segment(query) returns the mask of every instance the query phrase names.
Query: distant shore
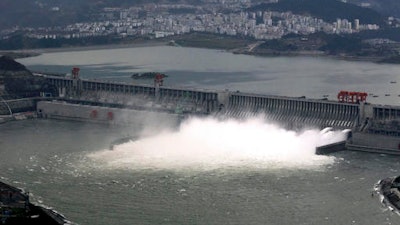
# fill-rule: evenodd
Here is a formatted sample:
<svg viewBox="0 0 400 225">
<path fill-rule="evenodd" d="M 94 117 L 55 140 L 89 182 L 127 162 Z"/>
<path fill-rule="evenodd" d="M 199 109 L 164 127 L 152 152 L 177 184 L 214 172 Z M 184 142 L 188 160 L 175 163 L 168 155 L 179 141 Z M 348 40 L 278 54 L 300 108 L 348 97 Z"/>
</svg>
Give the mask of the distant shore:
<svg viewBox="0 0 400 225">
<path fill-rule="evenodd" d="M 116 44 L 99 45 L 79 46 L 64 47 L 56 48 L 47 48 L 33 49 L 11 50 L 0 50 L 0 55 L 8 55 L 15 56 L 15 58 L 22 58 L 38 56 L 39 54 L 49 53 L 68 52 L 77 51 L 102 50 L 107 49 L 130 48 L 134 48 L 158 46 L 166 46 L 170 42 L 164 41 L 145 41 L 138 43 Z"/>
<path fill-rule="evenodd" d="M 358 56 L 338 55 L 333 55 L 327 54 L 321 51 L 294 51 L 290 52 L 282 51 L 277 51 L 269 53 L 261 53 L 245 51 L 241 50 L 237 51 L 238 50 L 232 50 L 234 51 L 229 51 L 234 54 L 238 54 L 251 55 L 263 57 L 310 57 L 329 58 L 338 60 L 351 61 L 367 62 L 380 63 L 386 63 L 381 61 L 385 59 L 384 57 L 367 56 L 365 57 Z"/>
<path fill-rule="evenodd" d="M 364 56 L 366 57 L 343 55 L 333 55 L 327 54 L 321 51 L 272 51 L 274 50 L 263 52 L 253 51 L 256 41 L 246 41 L 240 40 L 227 44 L 226 45 L 227 40 L 220 39 L 212 41 L 207 37 L 201 37 L 197 39 L 190 36 L 176 40 L 179 41 L 184 42 L 184 45 L 178 44 L 176 46 L 188 47 L 226 50 L 226 51 L 235 54 L 251 55 L 263 57 L 296 57 L 300 56 L 329 58 L 348 61 L 359 61 L 379 63 L 394 63 L 392 62 L 385 62 L 386 57 Z M 9 55 L 14 58 L 24 58 L 37 56 L 41 54 L 48 53 L 68 52 L 77 51 L 103 50 L 108 49 L 137 48 L 143 47 L 166 46 L 171 45 L 172 38 L 165 38 L 167 39 L 155 40 L 141 40 L 137 42 L 100 45 L 74 46 L 55 48 L 46 48 L 32 49 L 14 50 L 6 51 L 0 50 L 0 55 Z M 231 47 L 239 43 L 240 46 L 236 48 Z M 211 44 L 211 47 L 204 44 Z"/>
<path fill-rule="evenodd" d="M 168 42 L 162 41 L 144 41 L 146 42 L 137 43 L 117 44 L 98 45 L 84 46 L 63 47 L 59 48 L 39 49 L 34 49 L 31 51 L 36 51 L 42 53 L 48 53 L 63 52 L 78 51 L 99 50 L 108 49 L 129 48 L 133 48 L 159 46 L 165 46 L 169 43 Z"/>
</svg>

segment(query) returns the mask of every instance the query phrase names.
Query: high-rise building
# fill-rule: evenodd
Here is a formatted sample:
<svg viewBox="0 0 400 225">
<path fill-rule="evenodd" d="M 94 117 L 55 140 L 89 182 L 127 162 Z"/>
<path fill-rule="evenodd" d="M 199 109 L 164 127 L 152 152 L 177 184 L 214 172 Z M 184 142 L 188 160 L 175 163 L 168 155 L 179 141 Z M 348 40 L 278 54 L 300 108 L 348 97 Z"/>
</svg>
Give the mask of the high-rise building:
<svg viewBox="0 0 400 225">
<path fill-rule="evenodd" d="M 340 18 L 338 18 L 336 24 L 337 22 L 337 27 L 335 28 L 340 29 L 341 29 L 342 25 L 342 22 Z"/>
<path fill-rule="evenodd" d="M 354 28 L 355 30 L 359 30 L 360 26 L 359 19 L 355 19 L 354 22 Z"/>
<path fill-rule="evenodd" d="M 127 10 L 124 10 L 120 12 L 120 19 L 122 20 L 127 18 L 129 13 L 128 12 Z"/>
</svg>

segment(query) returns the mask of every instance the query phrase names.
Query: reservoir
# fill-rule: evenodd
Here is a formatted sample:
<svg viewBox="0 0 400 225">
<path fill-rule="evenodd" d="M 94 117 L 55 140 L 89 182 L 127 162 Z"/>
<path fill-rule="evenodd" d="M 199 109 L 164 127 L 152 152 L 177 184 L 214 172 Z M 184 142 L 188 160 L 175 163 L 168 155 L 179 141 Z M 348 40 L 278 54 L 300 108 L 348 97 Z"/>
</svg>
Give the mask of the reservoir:
<svg viewBox="0 0 400 225">
<path fill-rule="evenodd" d="M 112 224 L 334 224 L 400 224 L 400 218 L 383 208 L 376 196 L 371 196 L 374 184 L 381 178 L 398 175 L 400 166 L 399 157 L 345 151 L 326 156 L 313 155 L 313 144 L 327 138 L 317 130 L 310 129 L 297 133 L 286 131 L 267 122 L 255 119 L 247 121 L 219 121 L 209 118 L 192 118 L 179 125 L 165 126 L 153 119 L 151 124 L 141 121 L 134 121 L 128 126 L 119 126 L 50 120 L 27 120 L 0 124 L 0 177 L 3 181 L 22 188 L 31 193 L 32 201 L 51 206 L 72 221 L 81 224 L 105 225 Z M 380 96 L 371 100 L 382 100 L 382 104 L 395 104 L 398 88 L 389 81 L 398 79 L 398 66 L 303 57 L 266 58 L 233 54 L 214 50 L 157 46 L 155 47 L 50 53 L 20 61 L 30 69 L 69 73 L 73 66 L 80 67 L 83 78 L 115 80 L 134 83 L 130 75 L 137 72 L 158 71 L 168 74 L 165 85 L 215 89 L 226 89 L 257 93 L 320 98 L 325 94 L 334 100 L 339 89 L 371 92 Z M 138 140 L 119 145 L 112 152 L 107 147 L 116 139 L 126 136 L 138 136 Z"/>
<path fill-rule="evenodd" d="M 154 72 L 160 72 L 168 75 L 164 82 L 165 86 L 182 87 L 192 87 L 221 90 L 228 89 L 232 91 L 236 91 L 295 97 L 304 96 L 308 98 L 326 98 L 337 101 L 337 95 L 340 90 L 364 92 L 369 94 L 367 101 L 376 104 L 400 105 L 400 99 L 400 69 L 400 65 L 380 64 L 366 62 L 346 61 L 329 58 L 299 57 L 260 57 L 244 55 L 236 55 L 226 51 L 192 48 L 185 48 L 166 46 L 127 48 L 49 53 L 36 57 L 18 60 L 30 69 L 51 72 L 71 73 L 72 67 L 80 67 L 82 78 L 105 79 L 128 82 L 144 82 L 130 79 L 133 73 Z"/>
</svg>

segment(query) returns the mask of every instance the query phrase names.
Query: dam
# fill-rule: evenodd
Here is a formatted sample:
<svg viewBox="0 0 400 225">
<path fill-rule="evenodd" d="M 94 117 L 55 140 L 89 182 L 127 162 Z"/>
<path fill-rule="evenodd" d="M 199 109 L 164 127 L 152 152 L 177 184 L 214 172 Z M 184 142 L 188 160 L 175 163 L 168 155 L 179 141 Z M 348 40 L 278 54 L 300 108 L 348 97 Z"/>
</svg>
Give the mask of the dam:
<svg viewBox="0 0 400 225">
<path fill-rule="evenodd" d="M 351 150 L 383 153 L 400 155 L 400 106 L 395 106 L 371 104 L 365 101 L 350 102 L 336 101 L 325 99 L 308 99 L 304 96 L 294 97 L 264 95 L 225 90 L 212 90 L 172 87 L 165 87 L 160 80 L 154 79 L 154 85 L 136 84 L 96 80 L 83 79 L 79 77 L 79 68 L 70 76 L 66 76 L 34 72 L 35 76 L 43 77 L 50 84 L 54 86 L 56 93 L 43 93 L 43 96 L 51 97 L 43 100 L 35 99 L 34 103 L 39 116 L 46 118 L 67 119 L 105 123 L 126 124 L 129 120 L 140 118 L 149 113 L 155 113 L 169 119 L 181 118 L 193 115 L 202 116 L 210 115 L 221 118 L 228 118 L 245 119 L 251 117 L 258 116 L 289 129 L 299 130 L 305 128 L 320 128 L 331 127 L 335 129 L 352 129 L 351 139 L 346 144 L 346 149 Z M 9 110 L 7 100 L 0 104 L 0 110 L 7 114 Z M 20 107 L 31 107 L 31 101 Z M 18 104 L 10 101 L 9 104 Z"/>
</svg>

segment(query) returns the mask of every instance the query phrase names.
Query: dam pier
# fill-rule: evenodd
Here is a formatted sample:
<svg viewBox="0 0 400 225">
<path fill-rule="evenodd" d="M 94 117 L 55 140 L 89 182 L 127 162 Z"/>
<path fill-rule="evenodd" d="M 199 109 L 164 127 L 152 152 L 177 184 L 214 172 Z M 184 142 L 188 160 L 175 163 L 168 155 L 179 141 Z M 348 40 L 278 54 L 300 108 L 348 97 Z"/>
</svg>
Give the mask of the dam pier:
<svg viewBox="0 0 400 225">
<path fill-rule="evenodd" d="M 243 93 L 238 91 L 167 87 L 163 86 L 162 79 L 154 78 L 154 85 L 145 85 L 86 79 L 79 78 L 79 68 L 74 68 L 71 76 L 60 75 L 37 72 L 33 72 L 34 76 L 41 77 L 54 88 L 54 93 L 42 93 L 42 97 L 22 100 L 6 100 L 0 101 L 0 114 L 6 115 L 15 110 L 20 110 L 30 108 L 36 110 L 38 116 L 45 118 L 63 119 L 116 124 L 125 124 L 134 119 L 140 119 L 152 114 L 170 120 L 178 120 L 183 117 L 194 115 L 203 116 L 210 115 L 222 118 L 229 118 L 244 119 L 255 116 L 263 117 L 267 120 L 287 128 L 297 130 L 305 128 L 320 128 L 331 127 L 335 129 L 351 129 L 351 134 L 345 146 L 346 150 L 364 151 L 400 155 L 400 106 L 395 106 L 371 104 L 365 101 L 365 97 L 347 101 L 348 97 L 339 96 L 338 101 L 323 99 L 308 99 L 304 97 L 290 97 Z"/>
</svg>

